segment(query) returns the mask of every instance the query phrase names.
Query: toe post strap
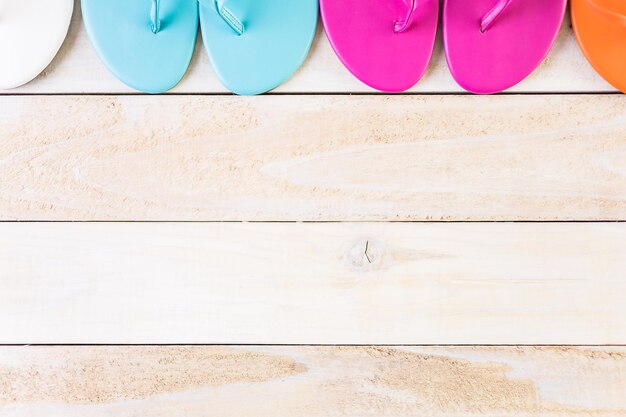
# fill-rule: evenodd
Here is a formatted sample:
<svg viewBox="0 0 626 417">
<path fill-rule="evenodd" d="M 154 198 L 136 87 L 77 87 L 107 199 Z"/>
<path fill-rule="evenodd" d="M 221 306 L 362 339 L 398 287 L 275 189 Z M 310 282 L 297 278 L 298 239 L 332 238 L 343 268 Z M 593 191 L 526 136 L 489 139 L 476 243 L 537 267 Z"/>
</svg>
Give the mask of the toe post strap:
<svg viewBox="0 0 626 417">
<path fill-rule="evenodd" d="M 513 0 L 498 0 L 498 1 L 491 10 L 490 9 L 481 20 L 480 25 L 480 29 L 483 34 L 493 25 L 506 9 Z"/>
<path fill-rule="evenodd" d="M 408 0 L 409 2 L 406 15 L 403 20 L 398 20 L 394 22 L 394 33 L 401 33 L 407 30 L 411 25 L 413 18 L 415 10 L 417 7 L 417 0 Z"/>
<path fill-rule="evenodd" d="M 159 14 L 160 10 L 160 0 L 152 0 L 150 15 L 151 23 L 151 29 L 152 33 L 156 34 L 160 31 L 161 27 L 161 22 Z"/>
<path fill-rule="evenodd" d="M 404 19 L 394 21 L 393 29 L 396 34 L 399 34 L 407 31 L 414 23 L 416 14 L 416 10 L 421 6 L 432 1 L 438 1 L 436 0 L 401 0 L 406 6 L 406 11 Z"/>
<path fill-rule="evenodd" d="M 198 0 L 198 1 L 202 7 L 210 8 L 216 11 L 218 14 L 231 29 L 239 36 L 243 35 L 245 31 L 245 25 L 225 4 L 229 0 Z"/>
</svg>

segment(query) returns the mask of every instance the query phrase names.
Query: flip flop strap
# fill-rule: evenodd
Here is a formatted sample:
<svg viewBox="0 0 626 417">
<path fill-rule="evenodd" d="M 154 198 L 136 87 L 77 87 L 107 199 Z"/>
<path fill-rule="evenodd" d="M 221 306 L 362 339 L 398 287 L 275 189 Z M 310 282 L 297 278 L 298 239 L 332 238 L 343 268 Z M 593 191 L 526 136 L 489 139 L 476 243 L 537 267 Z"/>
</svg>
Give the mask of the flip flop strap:
<svg viewBox="0 0 626 417">
<path fill-rule="evenodd" d="M 394 33 L 401 33 L 407 30 L 411 25 L 413 18 L 415 9 L 417 8 L 417 0 L 407 0 L 411 3 L 408 6 L 406 17 L 402 20 L 396 21 L 394 23 Z"/>
<path fill-rule="evenodd" d="M 161 27 L 161 21 L 159 16 L 160 0 L 152 0 L 150 16 L 151 20 L 151 31 L 155 34 L 159 32 Z"/>
<path fill-rule="evenodd" d="M 218 14 L 228 25 L 236 34 L 240 36 L 244 33 L 245 29 L 243 22 L 234 15 L 223 3 L 224 0 L 198 0 L 200 4 L 204 7 L 213 8 Z"/>
<path fill-rule="evenodd" d="M 590 5 L 600 12 L 613 18 L 619 20 L 621 24 L 626 25 L 626 7 L 624 11 L 620 11 L 614 10 L 614 5 L 609 3 L 611 2 L 604 0 L 587 0 Z"/>
<path fill-rule="evenodd" d="M 499 0 L 495 5 L 482 19 L 480 23 L 480 29 L 483 33 L 487 31 L 501 15 L 507 7 L 513 0 Z"/>
</svg>

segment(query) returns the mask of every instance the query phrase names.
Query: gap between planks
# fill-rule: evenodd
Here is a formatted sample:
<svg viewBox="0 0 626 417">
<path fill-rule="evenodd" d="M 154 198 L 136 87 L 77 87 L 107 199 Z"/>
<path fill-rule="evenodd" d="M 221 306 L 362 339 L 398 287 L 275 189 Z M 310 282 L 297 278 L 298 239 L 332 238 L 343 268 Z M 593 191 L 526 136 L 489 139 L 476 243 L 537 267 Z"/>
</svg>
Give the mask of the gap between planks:
<svg viewBox="0 0 626 417">
<path fill-rule="evenodd" d="M 390 347 L 445 348 L 460 347 L 471 348 L 505 348 L 509 347 L 528 348 L 626 348 L 626 344 L 559 344 L 555 343 L 551 344 L 481 344 L 477 343 L 471 344 L 442 344 L 438 343 L 424 344 L 383 344 L 379 343 L 375 344 L 371 344 L 364 343 L 360 344 L 306 343 L 264 343 L 184 343 L 0 343 L 0 348 L 5 347 L 19 348 L 42 347 L 65 347 L 70 348 L 77 347 L 91 347 L 95 348 L 102 347 L 185 347 L 239 347 L 243 348 L 259 346 L 262 347 L 294 347 L 328 348 L 337 347 Z"/>
<path fill-rule="evenodd" d="M 295 93 L 269 92 L 255 97 L 271 96 L 276 97 L 321 97 L 328 96 L 369 97 L 427 97 L 436 96 L 445 97 L 449 96 L 460 97 L 476 97 L 477 95 L 471 93 L 457 92 L 407 92 L 390 94 L 386 93 L 370 92 L 339 92 Z M 154 95 L 145 93 L 136 92 L 114 93 L 20 93 L 16 92 L 11 94 L 0 94 L 3 97 L 154 97 Z M 625 94 L 618 91 L 609 91 L 605 92 L 599 91 L 559 92 L 505 92 L 507 91 L 490 95 L 488 97 L 525 96 L 622 96 Z M 245 100 L 247 98 L 230 93 L 168 93 L 159 95 L 159 97 L 238 97 Z"/>
</svg>

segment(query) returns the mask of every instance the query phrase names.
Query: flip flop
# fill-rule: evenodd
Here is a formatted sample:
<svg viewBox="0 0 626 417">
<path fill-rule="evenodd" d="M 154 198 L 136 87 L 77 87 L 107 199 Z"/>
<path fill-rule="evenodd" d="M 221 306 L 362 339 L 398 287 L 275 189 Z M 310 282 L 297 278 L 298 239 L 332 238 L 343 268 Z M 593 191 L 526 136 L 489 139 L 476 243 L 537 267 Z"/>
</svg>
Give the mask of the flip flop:
<svg viewBox="0 0 626 417">
<path fill-rule="evenodd" d="M 179 83 L 187 69 L 194 51 L 198 28 L 198 7 L 197 0 L 81 0 L 83 16 L 87 32 L 101 60 L 116 77 L 132 88 L 147 93 L 159 93 L 167 91 Z"/>
<path fill-rule="evenodd" d="M 255 95 L 271 90 L 286 81 L 301 65 L 307 56 L 314 38 L 317 24 L 318 0 L 199 0 L 201 29 L 205 47 L 218 77 L 226 88 L 239 95 Z"/>
<path fill-rule="evenodd" d="M 73 0 L 0 0 L 0 56 L 3 57 L 0 63 L 0 89 L 6 89 L 18 87 L 32 80 L 45 70 L 56 55 L 66 37 L 70 23 L 74 4 Z"/>
<path fill-rule="evenodd" d="M 367 85 L 375 89 L 386 92 L 401 92 L 413 87 L 422 77 L 425 72 L 432 55 L 438 24 L 439 0 L 320 0 L 321 14 L 326 34 L 335 52 L 344 65 L 354 76 Z"/>
<path fill-rule="evenodd" d="M 572 0 L 571 11 L 573 27 L 580 46 L 585 56 L 597 72 L 607 81 L 622 92 L 626 92 L 626 2 L 622 0 Z"/>
<path fill-rule="evenodd" d="M 484 94 L 496 93 L 507 89 L 517 84 L 533 72 L 546 57 L 558 34 L 564 16 L 567 0 L 445 0 L 443 14 L 443 31 L 445 55 L 453 77 L 462 88 L 473 93 Z"/>
</svg>

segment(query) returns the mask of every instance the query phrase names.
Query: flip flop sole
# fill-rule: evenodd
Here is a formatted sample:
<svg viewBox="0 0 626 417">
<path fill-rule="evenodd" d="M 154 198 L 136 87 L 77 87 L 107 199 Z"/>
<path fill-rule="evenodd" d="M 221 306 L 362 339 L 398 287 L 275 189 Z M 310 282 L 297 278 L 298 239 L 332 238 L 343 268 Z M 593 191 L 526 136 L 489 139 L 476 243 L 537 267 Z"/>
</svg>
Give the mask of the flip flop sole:
<svg viewBox="0 0 626 417">
<path fill-rule="evenodd" d="M 608 82 L 622 92 L 626 92 L 626 25 L 607 14 L 603 13 L 591 5 L 585 0 L 572 0 L 571 7 L 571 15 L 575 34 L 582 51 L 594 69 Z"/>
<path fill-rule="evenodd" d="M 141 1 L 133 0 L 82 0 L 83 17 L 88 34 L 100 58 L 111 72 L 119 79 L 132 88 L 147 93 L 159 93 L 167 91 L 178 84 L 186 72 L 194 51 L 198 28 L 198 7 L 197 0 L 161 0 L 160 7 L 161 30 L 156 34 L 152 32 L 150 14 L 152 3 L 148 0 Z"/>
<path fill-rule="evenodd" d="M 0 0 L 0 58 L 0 89 L 6 89 L 15 88 L 27 83 L 43 72 L 57 54 L 67 35 L 73 11 L 74 0 Z"/>
<path fill-rule="evenodd" d="M 203 41 L 213 66 L 223 85 L 232 92 L 241 95 L 252 95 L 264 93 L 275 88 L 285 82 L 301 66 L 308 54 L 316 32 L 318 9 L 318 0 L 230 0 L 229 6 L 235 3 L 237 17 L 244 22 L 245 32 L 238 36 L 212 7 L 200 7 L 200 18 Z"/>
<path fill-rule="evenodd" d="M 534 0 L 512 1 L 487 32 L 481 33 L 480 22 L 487 12 L 496 4 L 496 0 L 445 0 L 443 14 L 443 33 L 446 58 L 453 77 L 458 84 L 467 91 L 480 94 L 488 94 L 500 92 L 512 87 L 530 75 L 545 58 L 550 50 L 559 32 L 565 12 L 566 0 Z"/>
<path fill-rule="evenodd" d="M 424 75 L 432 55 L 438 24 L 439 1 L 432 1 L 419 5 L 415 11 L 412 25 L 403 33 L 394 33 L 394 23 L 404 18 L 407 12 L 407 4 L 401 0 L 320 0 L 321 13 L 327 37 L 337 55 L 346 68 L 357 78 L 365 84 L 380 91 L 389 92 L 401 92 L 413 87 Z"/>
</svg>

